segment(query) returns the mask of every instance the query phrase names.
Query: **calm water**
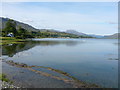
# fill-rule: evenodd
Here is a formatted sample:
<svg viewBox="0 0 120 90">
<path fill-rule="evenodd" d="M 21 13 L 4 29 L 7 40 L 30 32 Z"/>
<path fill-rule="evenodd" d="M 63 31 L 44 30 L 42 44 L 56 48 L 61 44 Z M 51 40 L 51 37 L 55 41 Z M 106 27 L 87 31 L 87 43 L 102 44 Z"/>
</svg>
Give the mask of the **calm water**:
<svg viewBox="0 0 120 90">
<path fill-rule="evenodd" d="M 34 65 L 45 66 L 50 67 L 64 71 L 77 78 L 82 81 L 85 81 L 89 83 L 95 83 L 103 87 L 118 87 L 118 43 L 117 39 L 49 39 L 45 38 L 47 39 L 36 39 L 33 41 L 28 42 L 21 44 L 14 44 L 4 45 L 2 50 L 3 52 L 3 57 L 8 59 L 9 60 L 13 60 L 16 62 L 27 63 L 25 64 Z"/>
</svg>

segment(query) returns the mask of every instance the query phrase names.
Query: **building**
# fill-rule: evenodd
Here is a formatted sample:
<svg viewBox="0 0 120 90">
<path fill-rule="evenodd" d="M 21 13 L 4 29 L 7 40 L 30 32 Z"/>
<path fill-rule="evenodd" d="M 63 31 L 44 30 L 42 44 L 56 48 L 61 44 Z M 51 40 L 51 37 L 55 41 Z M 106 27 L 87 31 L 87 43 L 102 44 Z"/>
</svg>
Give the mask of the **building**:
<svg viewBox="0 0 120 90">
<path fill-rule="evenodd" d="M 10 37 L 14 37 L 14 34 L 12 33 L 8 33 L 7 36 Z"/>
</svg>

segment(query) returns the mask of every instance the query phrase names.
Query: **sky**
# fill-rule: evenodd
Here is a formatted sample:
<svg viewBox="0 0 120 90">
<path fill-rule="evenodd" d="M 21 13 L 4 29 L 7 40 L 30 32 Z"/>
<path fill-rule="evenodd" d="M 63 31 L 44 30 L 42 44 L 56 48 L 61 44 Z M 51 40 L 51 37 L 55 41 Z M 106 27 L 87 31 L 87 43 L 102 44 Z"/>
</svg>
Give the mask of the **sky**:
<svg viewBox="0 0 120 90">
<path fill-rule="evenodd" d="M 9 18 L 25 23 L 29 24 L 38 29 L 53 29 L 61 31 L 71 30 L 75 30 L 80 32 L 88 34 L 107 35 L 113 34 L 118 32 L 118 3 L 116 2 L 3 2 L 0 6 L 3 9 L 1 10 L 0 11 L 0 16 Z"/>
</svg>

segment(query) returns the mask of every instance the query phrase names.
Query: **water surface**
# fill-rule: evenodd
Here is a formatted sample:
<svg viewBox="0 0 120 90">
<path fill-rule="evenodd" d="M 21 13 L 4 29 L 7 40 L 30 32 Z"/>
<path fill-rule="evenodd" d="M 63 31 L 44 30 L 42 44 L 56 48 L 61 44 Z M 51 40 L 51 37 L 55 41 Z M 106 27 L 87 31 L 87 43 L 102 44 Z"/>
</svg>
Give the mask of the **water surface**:
<svg viewBox="0 0 120 90">
<path fill-rule="evenodd" d="M 64 71 L 77 78 L 82 81 L 84 81 L 88 83 L 94 83 L 99 85 L 103 87 L 118 87 L 118 43 L 117 39 L 55 39 L 47 38 L 45 39 L 34 39 L 34 41 L 27 42 L 20 44 L 14 44 L 4 45 L 2 50 L 3 52 L 3 57 L 8 59 L 9 60 L 13 60 L 16 62 L 27 63 L 25 64 L 32 65 L 36 65 L 50 67 Z"/>
</svg>

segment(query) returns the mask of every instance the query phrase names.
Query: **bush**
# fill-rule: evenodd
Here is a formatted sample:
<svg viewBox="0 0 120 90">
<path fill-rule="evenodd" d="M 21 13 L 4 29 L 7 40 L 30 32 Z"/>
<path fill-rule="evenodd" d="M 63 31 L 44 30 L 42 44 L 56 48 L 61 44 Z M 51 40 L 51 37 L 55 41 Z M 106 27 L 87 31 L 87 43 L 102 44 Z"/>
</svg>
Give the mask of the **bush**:
<svg viewBox="0 0 120 90">
<path fill-rule="evenodd" d="M 5 74 L 0 74 L 0 80 L 7 82 L 11 81 L 6 77 L 6 75 Z"/>
</svg>

